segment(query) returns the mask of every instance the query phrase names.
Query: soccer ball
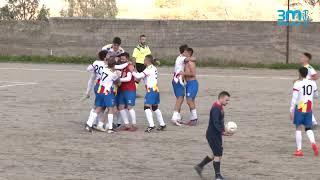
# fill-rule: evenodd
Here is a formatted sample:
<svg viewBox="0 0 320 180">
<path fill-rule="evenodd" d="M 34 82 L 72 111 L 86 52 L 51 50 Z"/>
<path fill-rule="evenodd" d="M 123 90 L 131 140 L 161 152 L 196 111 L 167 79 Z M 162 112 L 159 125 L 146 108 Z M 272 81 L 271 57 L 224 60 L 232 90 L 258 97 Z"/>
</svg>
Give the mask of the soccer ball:
<svg viewBox="0 0 320 180">
<path fill-rule="evenodd" d="M 234 122 L 231 121 L 229 122 L 225 125 L 225 130 L 230 133 L 235 133 L 237 129 L 237 124 Z"/>
</svg>

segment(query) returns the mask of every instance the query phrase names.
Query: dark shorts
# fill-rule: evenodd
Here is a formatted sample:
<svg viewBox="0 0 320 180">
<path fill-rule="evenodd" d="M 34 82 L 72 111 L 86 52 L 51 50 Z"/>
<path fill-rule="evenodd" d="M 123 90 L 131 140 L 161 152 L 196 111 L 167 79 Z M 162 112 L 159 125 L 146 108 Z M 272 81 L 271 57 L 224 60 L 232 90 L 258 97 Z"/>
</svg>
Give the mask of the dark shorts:
<svg viewBox="0 0 320 180">
<path fill-rule="evenodd" d="M 221 135 L 215 136 L 211 135 L 207 135 L 206 137 L 209 145 L 212 151 L 214 156 L 221 157 L 223 154 L 222 137 Z"/>
<path fill-rule="evenodd" d="M 146 67 L 144 64 L 136 63 L 136 68 L 139 73 L 144 71 Z"/>
</svg>

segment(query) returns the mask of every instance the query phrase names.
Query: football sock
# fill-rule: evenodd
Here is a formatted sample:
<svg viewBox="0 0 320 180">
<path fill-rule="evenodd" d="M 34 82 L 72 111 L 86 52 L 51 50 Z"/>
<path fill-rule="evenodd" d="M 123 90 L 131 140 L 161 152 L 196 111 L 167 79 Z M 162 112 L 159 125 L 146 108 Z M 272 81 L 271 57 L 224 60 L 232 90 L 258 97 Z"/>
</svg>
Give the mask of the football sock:
<svg viewBox="0 0 320 180">
<path fill-rule="evenodd" d="M 98 123 L 98 127 L 103 127 L 104 123 L 100 121 Z"/>
<path fill-rule="evenodd" d="M 317 125 L 318 124 L 316 120 L 314 115 L 312 115 L 312 123 L 313 125 Z"/>
<path fill-rule="evenodd" d="M 296 140 L 297 150 L 301 150 L 302 146 L 302 136 L 301 131 L 296 130 Z"/>
<path fill-rule="evenodd" d="M 129 124 L 128 115 L 127 110 L 123 109 L 125 110 L 121 110 L 120 113 L 122 120 L 123 121 L 125 125 Z"/>
<path fill-rule="evenodd" d="M 108 114 L 108 121 L 109 129 L 113 129 L 113 114 Z"/>
<path fill-rule="evenodd" d="M 89 117 L 87 121 L 87 125 L 90 127 L 92 127 L 94 122 L 96 119 L 98 115 L 96 115 L 98 114 L 93 111 L 91 111 Z"/>
<path fill-rule="evenodd" d="M 197 110 L 195 109 L 194 109 L 189 112 L 191 113 L 190 120 L 197 120 L 198 118 L 197 114 Z"/>
<path fill-rule="evenodd" d="M 122 124 L 122 120 L 120 112 L 117 112 L 117 124 L 121 124 L 120 125 Z"/>
<path fill-rule="evenodd" d="M 181 118 L 180 113 L 176 111 L 173 112 L 172 120 L 180 120 Z"/>
<path fill-rule="evenodd" d="M 160 110 L 161 109 L 156 109 L 158 110 L 154 111 L 156 115 L 158 121 L 160 125 L 161 126 L 165 126 L 165 125 L 162 114 Z"/>
<path fill-rule="evenodd" d="M 149 127 L 154 127 L 155 125 L 154 124 L 153 117 L 151 109 L 146 109 L 145 112 L 149 125 Z"/>
<path fill-rule="evenodd" d="M 208 156 L 207 156 L 197 165 L 202 168 L 206 165 L 212 161 L 212 159 Z"/>
<path fill-rule="evenodd" d="M 133 126 L 134 125 L 136 124 L 136 114 L 134 109 L 130 109 L 129 112 Z"/>
<path fill-rule="evenodd" d="M 215 175 L 217 175 L 221 174 L 220 171 L 220 162 L 217 162 L 213 161 L 214 171 L 215 169 Z"/>
<path fill-rule="evenodd" d="M 315 139 L 314 134 L 312 130 L 308 130 L 307 132 L 306 130 L 306 133 L 311 143 L 314 144 L 315 143 Z"/>
</svg>

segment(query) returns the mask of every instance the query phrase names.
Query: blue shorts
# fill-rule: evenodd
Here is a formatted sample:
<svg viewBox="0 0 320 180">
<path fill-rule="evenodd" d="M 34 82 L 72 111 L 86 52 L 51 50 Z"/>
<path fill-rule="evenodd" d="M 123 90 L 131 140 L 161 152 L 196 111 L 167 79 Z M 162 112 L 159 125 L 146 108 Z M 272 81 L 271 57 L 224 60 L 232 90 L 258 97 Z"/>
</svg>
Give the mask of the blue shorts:
<svg viewBox="0 0 320 180">
<path fill-rule="evenodd" d="M 122 91 L 119 97 L 119 103 L 120 105 L 124 105 L 135 106 L 136 96 L 136 91 Z"/>
<path fill-rule="evenodd" d="M 172 80 L 172 84 L 175 96 L 177 97 L 175 98 L 184 97 L 185 95 L 185 87 L 178 82 L 177 84 L 174 80 Z"/>
<path fill-rule="evenodd" d="M 198 89 L 199 85 L 197 80 L 189 80 L 191 81 L 187 81 L 186 88 L 186 98 L 188 99 L 192 99 L 193 101 L 196 97 L 198 92 Z"/>
<path fill-rule="evenodd" d="M 110 93 L 107 95 L 106 95 L 103 93 L 97 93 L 99 86 L 100 85 L 96 85 L 94 88 L 95 96 L 96 94 L 95 102 L 95 106 L 98 107 L 114 107 L 115 103 L 115 97 L 114 93 Z"/>
<path fill-rule="evenodd" d="M 145 96 L 144 103 L 145 104 L 152 105 L 156 105 L 160 104 L 160 96 L 159 92 L 156 92 L 152 90 L 154 89 L 150 89 L 150 92 L 147 92 Z"/>
<path fill-rule="evenodd" d="M 293 122 L 296 126 L 297 127 L 301 125 L 303 125 L 307 128 L 311 128 L 312 126 L 312 114 L 313 114 L 312 112 L 308 112 L 304 113 L 305 112 L 299 112 L 297 108 L 296 107 L 294 114 L 294 122 Z"/>
</svg>

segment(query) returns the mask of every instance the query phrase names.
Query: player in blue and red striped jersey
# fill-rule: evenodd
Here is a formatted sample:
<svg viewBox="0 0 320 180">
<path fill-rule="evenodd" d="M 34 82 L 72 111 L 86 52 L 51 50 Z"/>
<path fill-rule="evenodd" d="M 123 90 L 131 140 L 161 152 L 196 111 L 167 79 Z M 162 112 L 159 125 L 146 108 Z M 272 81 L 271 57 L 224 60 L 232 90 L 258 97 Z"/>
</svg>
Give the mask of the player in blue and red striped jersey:
<svg viewBox="0 0 320 180">
<path fill-rule="evenodd" d="M 316 156 L 318 155 L 318 148 L 316 144 L 314 134 L 312 130 L 312 121 L 313 109 L 317 108 L 318 99 L 317 101 L 318 95 L 318 90 L 315 81 L 307 79 L 308 69 L 302 66 L 299 70 L 300 78 L 294 84 L 293 89 L 293 93 L 291 102 L 290 113 L 291 120 L 292 120 L 296 127 L 296 142 L 297 148 L 294 154 L 296 156 L 303 156 L 302 147 L 302 134 L 301 132 L 304 126 L 307 135 L 311 143 L 313 149 Z"/>
</svg>

